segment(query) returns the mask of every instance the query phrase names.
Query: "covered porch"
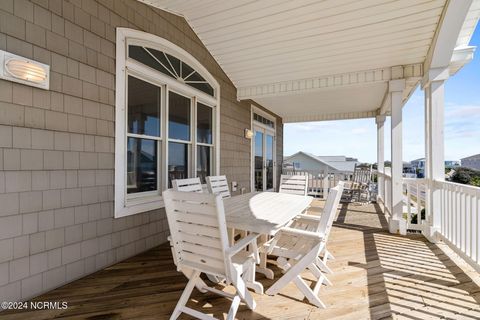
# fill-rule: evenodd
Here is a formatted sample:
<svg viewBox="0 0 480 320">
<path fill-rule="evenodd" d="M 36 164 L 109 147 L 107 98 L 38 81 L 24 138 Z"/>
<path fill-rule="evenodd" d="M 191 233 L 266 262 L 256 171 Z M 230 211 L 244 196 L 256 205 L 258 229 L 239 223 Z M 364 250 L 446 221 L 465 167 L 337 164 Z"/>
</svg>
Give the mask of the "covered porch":
<svg viewBox="0 0 480 320">
<path fill-rule="evenodd" d="M 475 48 L 469 44 L 480 15 L 480 1 L 407 1 L 400 3 L 387 3 L 380 1 L 348 3 L 312 3 L 296 6 L 284 4 L 271 8 L 265 4 L 220 4 L 213 1 L 202 7 L 193 7 L 186 1 L 157 1 L 148 2 L 159 8 L 170 11 L 186 19 L 237 87 L 237 100 L 242 101 L 255 101 L 282 118 L 282 123 L 374 118 L 377 128 L 378 201 L 386 215 L 390 232 L 405 235 L 407 229 L 420 230 L 430 241 L 447 240 L 469 261 L 475 265 L 479 262 L 476 249 L 480 247 L 472 237 L 478 229 L 473 221 L 480 207 L 478 188 L 451 185 L 445 182 L 444 145 L 445 82 L 473 59 Z M 421 111 L 425 116 L 425 179 L 412 182 L 403 179 L 403 149 L 408 147 L 403 142 L 403 107 L 418 86 L 424 91 L 424 107 Z M 472 222 L 472 231 L 452 229 L 449 236 L 445 232 L 454 220 L 460 220 L 462 215 Z M 411 224 L 412 207 L 425 211 L 423 221 Z M 391 123 L 390 141 L 385 141 L 385 120 Z M 391 154 L 385 155 L 385 143 L 390 144 Z M 422 196 L 417 202 L 411 192 L 419 192 Z M 391 159 L 391 168 L 385 168 L 385 159 Z M 277 159 L 277 174 L 282 162 Z M 332 184 L 325 182 L 325 190 Z"/>
<path fill-rule="evenodd" d="M 60 10 L 51 2 L 31 8 L 72 22 L 63 24 L 64 38 L 45 30 L 47 47 L 45 62 L 52 65 L 50 93 L 3 81 L 0 119 L 6 127 L 1 166 L 7 173 L 0 172 L 2 254 L 0 268 L 0 297 L 13 301 L 66 301 L 69 307 L 38 310 L 5 310 L 0 313 L 2 319 L 88 318 L 93 319 L 140 318 L 169 318 L 188 280 L 176 269 L 167 240 L 169 233 L 162 194 L 174 179 L 226 175 L 234 196 L 257 190 L 255 178 L 255 142 L 251 140 L 260 116 L 270 136 L 270 159 L 263 159 L 261 170 L 270 171 L 271 183 L 262 183 L 263 190 L 276 191 L 282 166 L 283 123 L 374 118 L 377 126 L 378 197 L 375 204 L 344 204 L 339 208 L 328 245 L 336 259 L 329 262 L 331 286 L 322 286 L 319 294 L 327 308 L 317 308 L 302 299 L 293 283 L 274 296 L 253 294 L 258 307 L 253 311 L 241 304 L 238 319 L 429 318 L 480 318 L 480 219 L 480 189 L 444 182 L 444 83 L 473 58 L 474 47 L 468 45 L 480 15 L 480 0 L 324 1 L 210 1 L 203 2 L 155 0 L 95 1 L 60 2 Z M 408 181 L 402 178 L 402 109 L 416 87 L 424 89 L 426 179 Z M 128 110 L 145 103 L 131 104 L 127 98 L 140 91 L 128 83 L 128 72 L 145 80 L 142 87 L 156 86 L 152 104 L 158 117 L 151 136 L 127 130 Z M 196 291 L 188 306 L 221 319 L 228 313 L 228 300 Z M 137 176 L 129 169 L 128 139 L 148 139 L 153 147 L 137 156 L 147 162 Z M 33 58 L 34 48 L 22 33 L 0 25 L 10 51 Z M 385 169 L 385 120 L 391 119 L 391 170 Z M 12 7 L 1 8 L 1 13 L 24 26 L 26 20 Z M 257 279 L 268 289 L 283 273 L 269 260 L 276 277 L 272 281 L 259 274 Z M 317 198 L 308 213 L 318 214 L 325 203 Z M 178 87 L 188 98 L 170 100 Z M 425 216 L 412 223 L 411 216 L 425 209 Z M 178 140 L 175 124 L 187 134 Z M 145 55 L 129 56 L 134 46 Z M 84 37 L 71 42 L 77 28 Z M 40 125 L 31 113 L 40 110 Z M 197 71 L 200 79 L 185 81 Z M 70 47 L 56 45 L 58 38 Z M 156 47 L 160 58 L 152 56 Z"/>
<path fill-rule="evenodd" d="M 480 317 L 480 276 L 473 269 L 457 258 L 448 247 L 442 244 L 432 244 L 419 234 L 411 234 L 406 237 L 390 234 L 383 212 L 378 205 L 371 204 L 367 205 L 344 204 L 339 208 L 329 244 L 329 248 L 336 258 L 329 264 L 334 272 L 330 279 L 334 285 L 321 288 L 320 297 L 327 305 L 327 309 L 319 309 L 300 299 L 299 292 L 292 283 L 278 295 L 273 296 L 253 294 L 258 304 L 253 312 L 245 306 L 241 306 L 236 316 L 240 319 L 383 319 L 394 317 L 398 319 L 474 319 Z M 165 244 L 38 297 L 34 301 L 68 301 L 68 310 L 31 311 L 12 313 L 7 311 L 1 314 L 1 319 L 47 319 L 57 317 L 100 319 L 141 318 L 168 319 L 186 284 L 185 276 L 175 270 L 169 245 Z M 214 294 L 202 294 L 196 291 L 189 303 L 190 307 L 222 319 L 228 311 L 229 301 Z M 310 214 L 315 214 L 323 208 L 324 201 L 316 200 L 310 210 Z M 267 288 L 275 282 L 258 275 L 258 279 Z M 276 278 L 281 275 L 281 271 L 273 266 Z"/>
</svg>

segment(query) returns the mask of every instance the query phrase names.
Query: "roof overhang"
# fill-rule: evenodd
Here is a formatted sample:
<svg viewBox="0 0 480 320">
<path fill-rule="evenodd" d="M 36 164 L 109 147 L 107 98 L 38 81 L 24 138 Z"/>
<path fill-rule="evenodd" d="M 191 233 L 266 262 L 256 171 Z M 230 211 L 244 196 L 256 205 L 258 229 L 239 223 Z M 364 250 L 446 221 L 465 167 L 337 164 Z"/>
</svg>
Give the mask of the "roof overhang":
<svg viewBox="0 0 480 320">
<path fill-rule="evenodd" d="M 468 45 L 480 15 L 480 0 L 411 0 L 393 1 L 375 0 L 361 1 L 351 0 L 319 1 L 309 0 L 287 1 L 231 1 L 209 0 L 193 3 L 187 0 L 142 0 L 148 4 L 183 16 L 237 88 L 238 100 L 252 99 L 283 118 L 284 122 L 314 121 L 373 117 L 379 114 L 390 114 L 389 84 L 391 80 L 406 79 L 403 94 L 404 104 L 422 79 L 429 74 L 429 69 L 441 64 L 453 74 L 472 59 L 474 48 Z"/>
</svg>

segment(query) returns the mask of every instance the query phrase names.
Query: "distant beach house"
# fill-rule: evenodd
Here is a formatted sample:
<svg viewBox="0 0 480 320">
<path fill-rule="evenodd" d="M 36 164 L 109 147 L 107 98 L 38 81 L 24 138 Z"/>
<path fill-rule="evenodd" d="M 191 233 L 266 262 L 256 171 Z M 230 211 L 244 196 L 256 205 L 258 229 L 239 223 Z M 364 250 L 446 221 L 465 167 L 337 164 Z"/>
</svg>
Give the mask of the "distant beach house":
<svg viewBox="0 0 480 320">
<path fill-rule="evenodd" d="M 462 167 L 465 167 L 476 170 L 480 170 L 480 154 L 475 154 L 477 155 L 474 155 L 464 158 L 461 159 L 461 163 Z"/>
<path fill-rule="evenodd" d="M 300 151 L 292 155 L 284 157 L 284 168 L 288 169 L 301 170 L 313 172 L 325 172 L 334 173 L 339 172 L 343 173 L 346 172 L 353 173 L 355 166 L 358 162 L 358 159 L 344 156 L 317 156 L 306 152 Z"/>
<path fill-rule="evenodd" d="M 417 169 L 418 171 L 423 173 L 425 168 L 425 158 L 420 158 L 418 159 L 412 160 L 410 163 L 412 167 Z M 460 161 L 452 160 L 445 160 L 445 168 L 448 169 L 452 169 L 460 166 Z M 462 164 L 463 166 L 463 161 Z"/>
</svg>

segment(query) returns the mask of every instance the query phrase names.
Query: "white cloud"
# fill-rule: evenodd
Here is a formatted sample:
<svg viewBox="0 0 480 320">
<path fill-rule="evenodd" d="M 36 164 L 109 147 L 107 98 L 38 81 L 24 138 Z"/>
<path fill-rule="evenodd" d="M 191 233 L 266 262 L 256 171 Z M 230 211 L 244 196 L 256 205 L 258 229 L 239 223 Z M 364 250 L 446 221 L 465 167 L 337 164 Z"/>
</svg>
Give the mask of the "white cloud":
<svg viewBox="0 0 480 320">
<path fill-rule="evenodd" d="M 355 157 L 364 162 L 376 162 L 376 126 L 373 119 L 360 119 L 358 120 L 345 120 L 320 122 L 285 124 L 284 154 L 288 155 L 301 150 L 315 154 L 330 155 L 345 155 Z M 446 102 L 445 113 L 445 158 L 451 160 L 457 160 L 463 157 L 480 152 L 480 104 L 469 101 L 463 104 Z M 407 161 L 425 156 L 424 137 L 424 100 L 422 91 L 417 90 L 405 106 L 403 112 L 403 159 Z M 388 117 L 385 126 L 385 159 L 390 159 L 390 120 Z"/>
<path fill-rule="evenodd" d="M 452 117 L 453 118 L 457 120 L 471 120 L 471 117 L 478 118 L 480 118 L 480 105 L 451 105 L 446 108 L 446 112 L 445 115 L 450 122 Z"/>
<path fill-rule="evenodd" d="M 368 128 L 364 127 L 355 127 L 357 128 L 352 128 L 351 131 L 352 134 L 364 134 L 368 132 L 369 130 Z"/>
</svg>

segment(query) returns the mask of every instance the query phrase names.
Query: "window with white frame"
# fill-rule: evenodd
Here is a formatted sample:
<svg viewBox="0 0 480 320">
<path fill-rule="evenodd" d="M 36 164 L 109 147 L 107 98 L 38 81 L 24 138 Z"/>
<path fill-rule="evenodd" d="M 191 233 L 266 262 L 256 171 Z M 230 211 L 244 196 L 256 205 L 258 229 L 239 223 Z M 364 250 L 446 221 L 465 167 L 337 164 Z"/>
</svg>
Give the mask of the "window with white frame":
<svg viewBox="0 0 480 320">
<path fill-rule="evenodd" d="M 162 38 L 147 33 L 125 28 L 117 28 L 116 118 L 115 193 L 115 218 L 155 209 L 163 206 L 161 191 L 171 187 L 172 180 L 193 177 L 199 177 L 204 184 L 205 177 L 218 172 L 219 158 L 218 146 L 219 108 L 219 85 L 203 66 L 194 58 L 184 50 Z"/>
</svg>

